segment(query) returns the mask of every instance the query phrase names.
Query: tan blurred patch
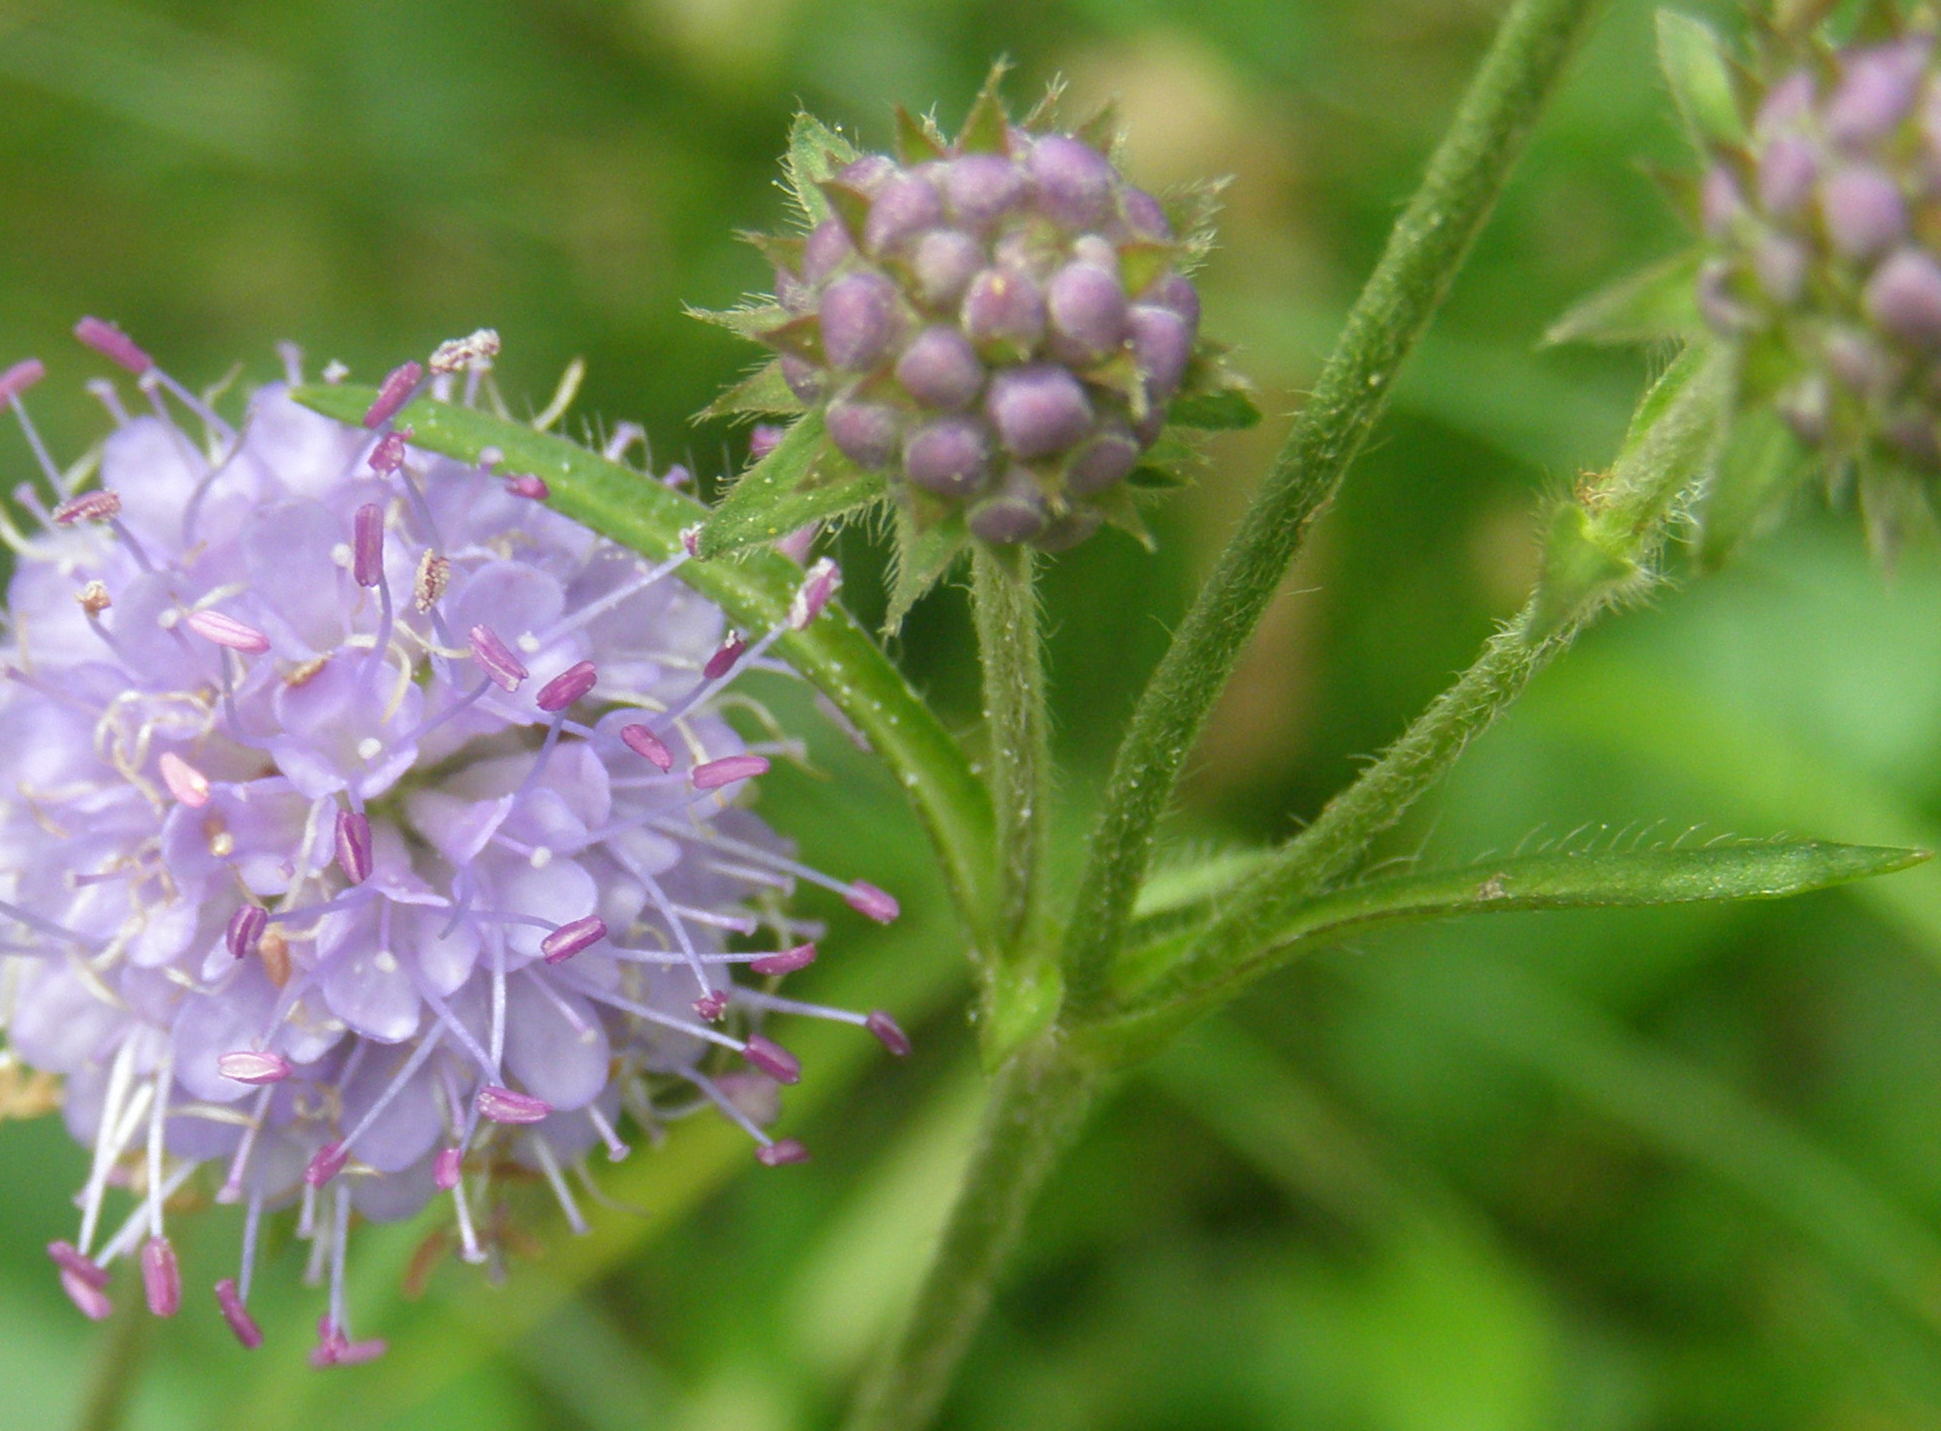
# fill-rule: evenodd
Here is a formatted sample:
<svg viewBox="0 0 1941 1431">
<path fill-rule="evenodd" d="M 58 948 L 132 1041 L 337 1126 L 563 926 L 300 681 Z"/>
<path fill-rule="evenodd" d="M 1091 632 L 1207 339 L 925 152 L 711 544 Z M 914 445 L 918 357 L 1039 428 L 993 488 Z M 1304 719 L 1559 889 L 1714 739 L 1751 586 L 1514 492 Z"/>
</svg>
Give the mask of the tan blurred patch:
<svg viewBox="0 0 1941 1431">
<path fill-rule="evenodd" d="M 12 1063 L 0 1064 L 0 1121 L 30 1119 L 55 1111 L 62 1105 L 62 1086 L 59 1079 L 50 1073 L 30 1071 Z"/>
</svg>

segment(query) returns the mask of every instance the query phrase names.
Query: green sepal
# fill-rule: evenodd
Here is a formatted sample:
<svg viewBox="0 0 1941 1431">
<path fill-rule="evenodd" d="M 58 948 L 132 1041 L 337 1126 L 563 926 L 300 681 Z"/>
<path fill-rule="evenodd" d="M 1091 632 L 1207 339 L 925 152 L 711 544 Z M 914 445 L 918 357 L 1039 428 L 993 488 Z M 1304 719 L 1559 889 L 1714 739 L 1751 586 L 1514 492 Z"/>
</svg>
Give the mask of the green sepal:
<svg viewBox="0 0 1941 1431">
<path fill-rule="evenodd" d="M 1690 337 L 1703 326 L 1696 299 L 1698 273 L 1703 253 L 1694 247 L 1615 282 L 1572 307 L 1547 330 L 1541 341 L 1546 346 L 1577 342 L 1601 344 L 1632 344 Z"/>
<path fill-rule="evenodd" d="M 758 368 L 719 396 L 697 416 L 697 421 L 723 417 L 754 415 L 789 415 L 804 412 L 804 406 L 789 387 L 783 375 L 778 361 L 771 361 Z"/>
<path fill-rule="evenodd" d="M 788 148 L 782 164 L 785 185 L 794 198 L 807 227 L 813 228 L 831 215 L 831 207 L 822 187 L 847 165 L 860 157 L 859 151 L 848 140 L 813 116 L 805 112 L 797 115 L 791 127 Z"/>
<path fill-rule="evenodd" d="M 1175 244 L 1145 241 L 1124 244 L 1118 251 L 1120 277 L 1125 290 L 1131 294 L 1137 295 L 1180 262 L 1183 256 L 1181 248 Z"/>
<path fill-rule="evenodd" d="M 1660 65 L 1690 137 L 1702 158 L 1708 158 L 1715 147 L 1743 145 L 1746 135 L 1732 65 L 1717 34 L 1708 25 L 1694 18 L 1668 9 L 1657 13 L 1657 34 Z"/>
<path fill-rule="evenodd" d="M 811 313 L 788 319 L 779 325 L 745 335 L 781 354 L 798 357 L 818 367 L 826 366 L 822 345 L 819 316 Z"/>
<path fill-rule="evenodd" d="M 750 301 L 736 308 L 724 310 L 705 309 L 689 305 L 685 310 L 688 316 L 735 333 L 753 341 L 761 342 L 763 334 L 791 321 L 790 315 L 775 302 Z"/>
<path fill-rule="evenodd" d="M 1072 130 L 1074 136 L 1102 153 L 1110 155 L 1119 147 L 1124 133 L 1124 123 L 1118 102 L 1116 98 L 1108 100 L 1097 110 Z"/>
<path fill-rule="evenodd" d="M 915 604 L 947 575 L 952 565 L 968 546 L 969 536 L 963 511 L 955 508 L 938 522 L 926 523 L 904 502 L 896 503 L 890 595 L 882 629 L 884 636 L 894 636 Z"/>
<path fill-rule="evenodd" d="M 1149 553 L 1158 551 L 1157 544 L 1138 509 L 1134 491 L 1127 484 L 1121 483 L 1085 499 L 1101 514 L 1105 522 L 1127 533 Z"/>
<path fill-rule="evenodd" d="M 1542 553 L 1541 572 L 1530 620 L 1530 634 L 1538 639 L 1549 635 L 1614 598 L 1643 574 L 1638 562 L 1613 544 L 1596 529 L 1589 512 L 1573 501 L 1559 506 L 1552 519 Z"/>
<path fill-rule="evenodd" d="M 1717 570 L 1786 503 L 1802 479 L 1808 457 L 1794 436 L 1768 407 L 1746 410 L 1735 421 L 1700 510 L 1696 558 L 1702 570 Z"/>
<path fill-rule="evenodd" d="M 860 244 L 866 226 L 871 203 L 869 196 L 854 186 L 838 180 L 828 180 L 820 183 L 817 187 L 826 204 L 826 212 L 840 222 L 852 240 Z"/>
<path fill-rule="evenodd" d="M 1220 195 L 1230 181 L 1227 177 L 1182 185 L 1169 189 L 1159 197 L 1162 208 L 1175 234 L 1180 236 L 1177 251 L 1182 268 L 1190 271 L 1212 248 L 1213 221 L 1220 207 Z"/>
<path fill-rule="evenodd" d="M 695 553 L 703 560 L 780 539 L 808 524 L 843 517 L 882 498 L 887 490 L 880 474 L 865 473 L 843 458 L 828 442 L 820 412 L 810 412 L 792 424 L 774 450 L 744 473 L 703 522 Z"/>
<path fill-rule="evenodd" d="M 1913 532 L 1932 530 L 1932 512 L 1922 494 L 1923 478 L 1895 459 L 1871 452 L 1858 461 L 1858 503 L 1870 547 L 1879 561 L 1890 569 L 1896 564 L 1900 550 Z"/>
<path fill-rule="evenodd" d="M 781 269 L 797 275 L 801 270 L 806 241 L 802 236 L 775 235 L 754 231 L 742 231 L 735 234 L 738 239 L 756 249 L 772 268 Z"/>
<path fill-rule="evenodd" d="M 1155 493 L 1173 491 L 1190 485 L 1192 472 L 1205 466 L 1206 458 L 1197 447 L 1180 436 L 1169 427 L 1141 457 L 1139 462 L 1127 479 L 1127 486 Z"/>
<path fill-rule="evenodd" d="M 956 148 L 959 153 L 991 153 L 1008 155 L 1011 147 L 1009 117 L 1000 95 L 1002 82 L 1009 68 L 1008 62 L 1002 59 L 993 64 L 958 134 Z"/>
<path fill-rule="evenodd" d="M 934 122 L 928 115 L 920 118 L 912 114 L 900 104 L 895 107 L 895 129 L 894 146 L 899 163 L 907 165 L 945 157 L 948 150 L 948 143 L 937 130 Z"/>
<path fill-rule="evenodd" d="M 1224 347 L 1204 342 L 1197 346 L 1183 379 L 1181 392 L 1168 409 L 1167 422 L 1178 427 L 1203 430 L 1237 430 L 1255 427 L 1262 419 L 1262 413 L 1252 399 L 1252 383 L 1226 365 Z"/>
</svg>

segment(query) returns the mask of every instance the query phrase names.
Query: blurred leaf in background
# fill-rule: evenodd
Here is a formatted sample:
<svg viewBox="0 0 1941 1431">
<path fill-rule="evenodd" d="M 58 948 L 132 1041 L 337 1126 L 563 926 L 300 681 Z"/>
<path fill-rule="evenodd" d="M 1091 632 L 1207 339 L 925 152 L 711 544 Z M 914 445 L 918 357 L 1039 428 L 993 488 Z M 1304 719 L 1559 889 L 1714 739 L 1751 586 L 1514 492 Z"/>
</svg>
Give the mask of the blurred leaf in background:
<svg viewBox="0 0 1941 1431">
<path fill-rule="evenodd" d="M 79 384 L 97 365 L 63 338 L 82 312 L 116 318 L 189 381 L 272 376 L 277 338 L 368 376 L 486 322 L 506 336 L 502 386 L 537 408 L 570 357 L 587 358 L 586 416 L 646 421 L 658 454 L 715 475 L 739 465 L 744 433 L 686 423 L 744 363 L 732 340 L 680 315 L 682 302 L 725 307 L 769 276 L 730 232 L 779 220 L 773 165 L 798 104 L 881 143 L 893 100 L 956 121 L 998 50 L 1018 61 L 1018 96 L 1064 72 L 1081 99 L 1122 95 L 1140 183 L 1234 174 L 1206 285 L 1209 329 L 1237 342 L 1270 421 L 1218 440 L 1210 473 L 1161 512 L 1159 556 L 1102 538 L 1057 563 L 1048 599 L 1069 840 L 1133 692 L 1275 443 L 1487 37 L 1497 6 L 1477 0 L 1069 0 L 1044 4 L 829 0 L 475 0 L 467 5 L 15 0 L 0 15 L 0 354 L 43 353 L 55 373 L 36 411 L 68 454 L 99 427 Z M 1513 917 L 1380 935 L 1280 975 L 1130 1083 L 1065 1166 L 945 1414 L 948 1426 L 1352 1430 L 1941 1427 L 1941 877 L 1932 868 L 1779 906 Z M 128 1424 L 138 1428 L 788 1428 L 833 1425 L 851 1380 L 910 1290 L 968 1140 L 976 1078 L 954 934 L 889 782 L 824 725 L 808 773 L 773 781 L 769 817 L 899 889 L 913 918 L 878 931 L 842 910 L 809 994 L 894 1008 L 918 1038 L 918 1056 L 894 1067 L 854 1040 L 806 1028 L 784 1128 L 815 1143 L 816 1164 L 764 1174 L 726 1131 L 697 1121 L 601 1182 L 617 1201 L 579 1241 L 559 1226 L 499 1290 L 447 1264 L 415 1301 L 398 1290 L 424 1229 L 380 1229 L 359 1244 L 356 1298 L 394 1352 L 372 1368 L 319 1376 L 302 1364 L 315 1295 L 266 1276 L 263 1351 L 238 1352 L 206 1307 L 155 1328 Z M 1614 0 L 1434 332 L 1398 383 L 1393 412 L 1271 614 L 1202 751 L 1177 831 L 1213 846 L 1285 833 L 1399 728 L 1521 600 L 1533 570 L 1536 501 L 1612 448 L 1647 367 L 1626 353 L 1535 349 L 1546 326 L 1585 293 L 1672 250 L 1679 231 L 1640 164 L 1681 162 L 1643 0 Z M 1810 522 L 1731 572 L 1611 625 L 1554 670 L 1392 849 L 1449 864 L 1543 841 L 1670 840 L 1686 830 L 1934 846 L 1941 833 L 1941 565 L 1920 550 L 1885 584 L 1844 527 Z M 6 1126 L 0 1149 L 0 1425 L 69 1425 L 106 1339 L 67 1307 L 39 1250 L 65 1226 L 82 1159 L 54 1120 Z M 956 727 L 974 722 L 976 689 L 960 596 L 945 592 L 907 622 L 896 653 Z M 866 621 L 880 614 L 879 557 L 846 536 L 847 594 Z M 228 1256 L 233 1214 L 212 1209 L 182 1251 L 195 1268 Z M 774 694 L 792 726 L 815 721 L 806 697 Z"/>
</svg>

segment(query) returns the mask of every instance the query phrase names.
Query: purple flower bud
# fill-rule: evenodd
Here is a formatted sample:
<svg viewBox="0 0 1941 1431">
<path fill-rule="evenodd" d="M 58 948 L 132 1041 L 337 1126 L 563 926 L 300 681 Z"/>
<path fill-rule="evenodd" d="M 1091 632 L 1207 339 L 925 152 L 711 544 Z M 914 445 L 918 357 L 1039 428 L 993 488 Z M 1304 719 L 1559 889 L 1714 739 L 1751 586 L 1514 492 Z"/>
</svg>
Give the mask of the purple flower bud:
<svg viewBox="0 0 1941 1431">
<path fill-rule="evenodd" d="M 607 937 L 608 929 L 604 921 L 596 915 L 589 915 L 560 926 L 542 939 L 540 947 L 545 962 L 556 964 L 569 959 Z"/>
<path fill-rule="evenodd" d="M 989 268 L 978 274 L 972 281 L 962 303 L 960 318 L 963 331 L 977 347 L 997 357 L 1016 359 L 1029 356 L 1044 336 L 1046 317 L 1044 298 L 1037 284 L 1024 274 L 1003 268 Z"/>
<path fill-rule="evenodd" d="M 1827 133 L 1837 143 L 1858 147 L 1884 138 L 1910 114 L 1918 96 L 1932 41 L 1928 36 L 1917 36 L 1843 54 L 1843 75 L 1826 105 L 1825 118 Z"/>
<path fill-rule="evenodd" d="M 1751 251 L 1752 265 L 1766 294 L 1777 304 L 1789 306 L 1799 301 L 1804 291 L 1811 260 L 1811 253 L 1802 241 L 1779 234 L 1766 234 Z"/>
<path fill-rule="evenodd" d="M 904 449 L 903 471 L 910 481 L 927 490 L 946 495 L 963 495 L 977 490 L 989 475 L 991 438 L 984 424 L 969 416 L 942 417 L 914 429 Z"/>
<path fill-rule="evenodd" d="M 1884 330 L 1927 351 L 1941 351 L 1941 264 L 1921 249 L 1902 248 L 1881 262 L 1865 286 L 1863 302 L 1868 315 Z"/>
<path fill-rule="evenodd" d="M 1116 273 L 1089 263 L 1075 262 L 1061 269 L 1047 285 L 1046 299 L 1053 335 L 1053 353 L 1063 360 L 1083 364 L 1096 363 L 1120 347 L 1126 336 L 1128 319 L 1126 295 Z"/>
<path fill-rule="evenodd" d="M 870 1013 L 865 1022 L 865 1028 L 895 1057 L 907 1057 L 912 1049 L 910 1040 L 893 1017 L 886 1012 L 878 1010 Z"/>
<path fill-rule="evenodd" d="M 1077 139 L 1056 134 L 1040 137 L 1032 147 L 1027 163 L 1035 187 L 1038 209 L 1057 222 L 1073 229 L 1087 229 L 1103 224 L 1111 215 L 1115 175 L 1109 162 L 1100 153 Z"/>
<path fill-rule="evenodd" d="M 109 359 L 133 375 L 140 377 L 154 367 L 153 359 L 116 326 L 98 318 L 84 317 L 74 326 L 74 336 L 85 345 Z"/>
<path fill-rule="evenodd" d="M 474 1105 L 480 1116 L 492 1122 L 502 1124 L 530 1124 L 542 1122 L 553 1113 L 552 1106 L 543 1099 L 498 1085 L 485 1085 L 479 1089 L 475 1097 Z"/>
<path fill-rule="evenodd" d="M 1163 400 L 1169 400 L 1177 390 L 1191 358 L 1193 339 L 1186 323 L 1171 309 L 1134 305 L 1129 314 L 1134 354 L 1141 372 Z"/>
<path fill-rule="evenodd" d="M 856 252 L 848 232 L 838 220 L 832 218 L 824 220 L 811 231 L 804 245 L 802 263 L 803 278 L 813 285 L 820 285 Z"/>
<path fill-rule="evenodd" d="M 1819 164 L 1812 145 L 1802 136 L 1784 135 L 1774 139 L 1758 153 L 1757 178 L 1760 202 L 1766 212 L 1773 217 L 1790 217 L 1803 208 L 1810 197 L 1819 171 Z"/>
<path fill-rule="evenodd" d="M 832 282 L 823 294 L 820 313 L 823 350 L 830 364 L 837 369 L 862 372 L 874 366 L 884 354 L 897 331 L 897 293 L 891 281 L 877 273 L 861 272 L 848 274 Z"/>
<path fill-rule="evenodd" d="M 1754 118 L 1754 133 L 1761 138 L 1767 138 L 1783 130 L 1791 128 L 1810 113 L 1816 99 L 1816 85 L 1812 72 L 1799 69 L 1773 85 L 1761 101 Z"/>
<path fill-rule="evenodd" d="M 984 411 L 996 428 L 1004 448 L 1014 456 L 1025 459 L 1049 456 L 1070 447 L 1089 431 L 1093 414 L 1080 382 L 1064 368 L 1046 363 L 1000 371 L 991 380 Z"/>
<path fill-rule="evenodd" d="M 597 668 L 590 662 L 582 661 L 574 664 L 545 684 L 536 695 L 535 703 L 539 709 L 551 713 L 563 711 L 590 693 L 598 682 Z"/>
<path fill-rule="evenodd" d="M 1820 186 L 1820 208 L 1829 238 L 1836 249 L 1850 258 L 1869 259 L 1898 243 L 1908 229 L 1908 215 L 1901 193 L 1892 179 L 1876 166 L 1861 164 L 1842 168 L 1827 176 Z"/>
<path fill-rule="evenodd" d="M 935 186 L 922 174 L 903 174 L 887 181 L 873 199 L 865 225 L 864 244 L 873 255 L 883 256 L 899 250 L 921 233 L 938 225 L 943 219 L 943 204 Z"/>
<path fill-rule="evenodd" d="M 1142 449 L 1127 426 L 1109 420 L 1075 452 L 1066 470 L 1066 490 L 1074 495 L 1091 496 L 1117 485 L 1134 469 Z"/>
<path fill-rule="evenodd" d="M 1088 538 L 1102 525 L 1103 517 L 1099 511 L 1088 507 L 1067 512 L 1054 520 L 1031 543 L 1039 550 L 1053 553 L 1067 550 Z"/>
<path fill-rule="evenodd" d="M 904 350 L 895 367 L 895 376 L 903 389 L 924 406 L 942 410 L 957 410 L 969 405 L 981 390 L 987 374 L 969 340 L 955 328 L 938 325 L 923 329 Z"/>
<path fill-rule="evenodd" d="M 1018 206 L 1025 196 L 1027 185 L 1025 176 L 1013 161 L 1001 155 L 977 153 L 953 159 L 945 168 L 943 182 L 944 194 L 953 218 L 971 230 L 985 233 Z"/>
<path fill-rule="evenodd" d="M 761 976 L 779 976 L 798 971 L 814 962 L 818 950 L 813 943 L 806 943 L 778 954 L 762 956 L 751 961 L 748 966 L 751 971 Z"/>
<path fill-rule="evenodd" d="M 837 181 L 866 194 L 873 194 L 896 173 L 896 164 L 885 154 L 866 154 L 844 166 L 835 176 Z"/>
<path fill-rule="evenodd" d="M 954 229 L 937 229 L 923 236 L 917 243 L 911 262 L 911 270 L 920 302 L 932 311 L 947 311 L 956 309 L 970 283 L 987 262 L 984 248 L 969 235 Z"/>
<path fill-rule="evenodd" d="M 1197 289 L 1191 281 L 1182 275 L 1170 272 L 1151 283 L 1140 296 L 1139 301 L 1143 306 L 1166 308 L 1178 314 L 1187 327 L 1189 337 L 1197 336 L 1201 315 L 1201 300 Z"/>
<path fill-rule="evenodd" d="M 769 770 L 770 762 L 764 757 L 752 754 L 739 754 L 724 757 L 695 766 L 690 773 L 690 780 L 694 789 L 701 791 L 713 790 L 744 780 L 760 776 Z"/>
<path fill-rule="evenodd" d="M 825 389 L 825 382 L 822 372 L 806 359 L 790 354 L 783 354 L 778 358 L 780 371 L 792 394 L 806 405 L 812 405 L 819 401 Z"/>
<path fill-rule="evenodd" d="M 1155 242 L 1170 242 L 1173 237 L 1173 229 L 1161 203 L 1148 191 L 1127 185 L 1120 193 L 1121 210 L 1129 228 L 1136 236 Z"/>
<path fill-rule="evenodd" d="M 1730 168 L 1722 163 L 1715 163 L 1705 174 L 1700 187 L 1700 206 L 1702 223 L 1707 235 L 1713 238 L 1724 237 L 1745 212 L 1745 201 L 1738 180 Z"/>
<path fill-rule="evenodd" d="M 1860 331 L 1847 328 L 1833 331 L 1826 336 L 1823 347 L 1828 371 L 1850 391 L 1864 397 L 1879 394 L 1899 380 L 1899 366 L 1876 342 Z"/>
<path fill-rule="evenodd" d="M 1014 467 L 1005 476 L 996 494 L 970 508 L 968 524 L 973 534 L 983 540 L 996 544 L 1010 544 L 1032 540 L 1043 532 L 1049 520 L 1046 502 L 1035 477 L 1026 468 Z"/>
<path fill-rule="evenodd" d="M 839 399 L 828 406 L 825 419 L 829 436 L 839 450 L 852 461 L 867 471 L 886 467 L 896 455 L 902 425 L 901 417 L 894 407 L 874 402 Z"/>
<path fill-rule="evenodd" d="M 792 1085 L 800 1081 L 801 1071 L 799 1061 L 786 1049 L 759 1034 L 751 1034 L 742 1051 L 744 1057 L 751 1065 L 781 1084 Z"/>
<path fill-rule="evenodd" d="M 164 1236 L 151 1236 L 143 1246 L 141 1257 L 142 1276 L 147 1304 L 151 1314 L 160 1317 L 173 1317 L 180 1309 L 182 1285 L 178 1260 L 171 1243 Z"/>
</svg>

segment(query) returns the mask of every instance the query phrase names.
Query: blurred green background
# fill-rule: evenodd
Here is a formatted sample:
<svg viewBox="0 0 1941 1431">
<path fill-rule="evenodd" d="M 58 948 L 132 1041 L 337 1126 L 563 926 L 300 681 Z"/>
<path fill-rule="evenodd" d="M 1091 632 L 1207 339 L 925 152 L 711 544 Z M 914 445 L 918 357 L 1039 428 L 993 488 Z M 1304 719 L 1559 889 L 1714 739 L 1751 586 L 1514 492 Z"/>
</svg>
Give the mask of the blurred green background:
<svg viewBox="0 0 1941 1431">
<path fill-rule="evenodd" d="M 369 375 L 483 323 L 505 335 L 504 387 L 541 405 L 568 359 L 586 357 L 585 415 L 646 421 L 660 457 L 721 471 L 744 438 L 686 422 L 751 356 L 680 309 L 728 304 L 767 275 L 729 233 L 781 220 L 771 166 L 798 103 L 880 145 L 893 100 L 957 120 L 996 52 L 1015 57 L 1019 98 L 1062 71 L 1081 97 L 1122 96 L 1143 182 L 1232 172 L 1222 243 L 1205 275 L 1209 329 L 1235 342 L 1276 417 L 1220 444 L 1203 483 L 1164 512 L 1158 557 L 1110 535 L 1059 561 L 1049 598 L 1071 844 L 1130 698 L 1280 435 L 1489 34 L 1494 0 L 1014 0 L 667 0 L 427 3 L 0 0 L 0 359 L 37 351 L 52 369 L 35 410 L 68 453 L 96 430 L 79 382 L 102 368 L 64 336 L 82 312 L 117 319 L 187 381 L 273 376 L 276 338 Z M 1390 937 L 1315 959 L 1254 992 L 1129 1082 L 1063 1170 L 946 1410 L 948 1426 L 1449 1431 L 1941 1428 L 1941 876 L 1932 867 L 1837 895 L 1712 911 L 1516 917 Z M 792 1030 L 808 1070 L 781 1127 L 816 1147 L 810 1166 L 766 1173 L 735 1134 L 701 1121 L 602 1179 L 618 1203 L 580 1240 L 535 1206 L 543 1250 L 498 1290 L 445 1263 L 415 1300 L 400 1289 L 425 1226 L 365 1230 L 353 1255 L 358 1331 L 394 1343 L 377 1366 L 316 1375 L 302 1364 L 319 1304 L 285 1246 L 264 1273 L 265 1349 L 240 1353 L 199 1290 L 228 1269 L 238 1229 L 230 1209 L 180 1221 L 195 1313 L 152 1328 L 128 1424 L 141 1428 L 674 1428 L 823 1427 L 908 1294 L 962 1158 L 978 1092 L 953 931 L 896 792 L 840 739 L 818 739 L 821 772 L 770 781 L 764 809 L 817 856 L 898 890 L 910 917 L 882 932 L 835 908 L 830 953 L 802 988 L 905 1017 L 919 1053 L 896 1064 L 849 1030 Z M 1648 4 L 1613 0 L 1439 324 L 1397 386 L 1394 410 L 1272 612 L 1196 763 L 1175 835 L 1203 847 L 1287 832 L 1397 730 L 1519 602 L 1532 568 L 1535 501 L 1608 455 L 1649 363 L 1643 354 L 1537 351 L 1536 335 L 1575 296 L 1669 249 L 1679 230 L 1645 169 L 1683 162 L 1652 65 Z M 1941 563 L 1916 549 L 1890 582 L 1868 567 L 1851 524 L 1809 513 L 1734 570 L 1612 623 L 1551 672 L 1392 847 L 1446 863 L 1531 841 L 1611 842 L 1730 832 L 1941 844 Z M 131 1350 L 72 1314 L 39 1249 L 68 1230 L 83 1155 L 50 1119 L 0 1130 L 0 1429 L 59 1428 Z M 897 646 L 914 677 L 968 730 L 974 675 L 959 596 L 922 607 Z M 850 599 L 874 610 L 873 555 L 849 539 Z"/>
</svg>

